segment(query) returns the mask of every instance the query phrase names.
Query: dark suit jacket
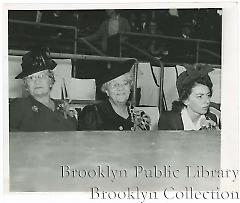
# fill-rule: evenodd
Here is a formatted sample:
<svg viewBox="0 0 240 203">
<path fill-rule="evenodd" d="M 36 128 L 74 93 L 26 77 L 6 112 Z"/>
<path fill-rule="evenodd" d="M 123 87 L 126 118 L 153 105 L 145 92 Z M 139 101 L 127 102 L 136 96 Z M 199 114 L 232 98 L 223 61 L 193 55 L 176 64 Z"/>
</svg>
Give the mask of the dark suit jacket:
<svg viewBox="0 0 240 203">
<path fill-rule="evenodd" d="M 75 118 L 69 117 L 66 120 L 62 112 L 59 108 L 54 111 L 51 110 L 44 105 L 33 98 L 29 96 L 30 97 L 24 98 L 17 98 L 13 100 L 10 104 L 9 111 L 9 117 L 10 131 L 73 131 L 77 130 L 77 122 Z M 56 107 L 60 104 L 53 100 Z"/>
<path fill-rule="evenodd" d="M 165 112 L 164 111 L 159 120 L 158 127 L 159 130 L 184 130 L 183 122 L 181 116 L 181 112 L 169 111 Z M 204 115 L 212 120 L 217 123 L 217 119 L 216 115 L 215 115 L 211 113 L 208 113 Z"/>
</svg>

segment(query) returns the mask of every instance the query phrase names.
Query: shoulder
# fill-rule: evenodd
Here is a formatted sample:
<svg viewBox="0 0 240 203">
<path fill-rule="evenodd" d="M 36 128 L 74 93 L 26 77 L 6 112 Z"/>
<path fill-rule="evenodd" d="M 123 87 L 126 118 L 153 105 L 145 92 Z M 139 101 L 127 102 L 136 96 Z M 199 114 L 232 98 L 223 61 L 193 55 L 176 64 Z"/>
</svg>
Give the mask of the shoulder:
<svg viewBox="0 0 240 203">
<path fill-rule="evenodd" d="M 10 104 L 19 104 L 19 105 L 23 104 L 27 102 L 31 102 L 30 101 L 29 97 L 25 97 L 27 98 L 15 98 L 10 100 Z"/>
<path fill-rule="evenodd" d="M 33 114 L 33 110 L 32 109 L 30 110 L 28 109 L 32 108 L 31 101 L 29 98 L 18 98 L 11 100 L 9 103 L 9 125 L 10 131 L 14 131 L 19 130 L 22 122 L 26 117 Z"/>
<path fill-rule="evenodd" d="M 181 130 L 182 128 L 182 123 L 181 114 L 180 112 L 172 111 L 165 111 L 167 112 L 163 112 L 160 117 L 158 125 L 160 131 L 161 130 Z"/>
<path fill-rule="evenodd" d="M 181 117 L 181 113 L 173 111 L 165 111 L 167 112 L 163 112 L 160 117 L 160 121 L 164 121 L 173 122 L 176 118 L 180 118 Z"/>
<path fill-rule="evenodd" d="M 180 112 L 172 111 L 165 111 L 167 112 L 163 112 L 161 116 L 161 118 L 168 119 L 176 118 L 176 117 L 180 116 Z"/>
<path fill-rule="evenodd" d="M 216 115 L 210 112 L 209 112 L 205 115 L 208 119 L 209 118 L 214 121 L 214 122 L 218 124 L 218 119 Z"/>
<path fill-rule="evenodd" d="M 91 113 L 95 113 L 98 109 L 97 105 L 93 104 L 95 105 L 88 105 L 83 108 L 81 112 L 83 114 Z"/>
<path fill-rule="evenodd" d="M 78 129 L 81 130 L 96 130 L 98 129 L 101 122 L 99 121 L 101 121 L 99 112 L 98 107 L 97 105 L 88 105 L 83 108 L 83 109 L 78 115 Z"/>
<path fill-rule="evenodd" d="M 30 98 L 28 97 L 26 98 L 16 98 L 10 101 L 9 100 L 10 110 L 14 109 L 18 109 L 20 111 L 25 109 L 29 107 L 31 104 L 32 103 Z"/>
</svg>

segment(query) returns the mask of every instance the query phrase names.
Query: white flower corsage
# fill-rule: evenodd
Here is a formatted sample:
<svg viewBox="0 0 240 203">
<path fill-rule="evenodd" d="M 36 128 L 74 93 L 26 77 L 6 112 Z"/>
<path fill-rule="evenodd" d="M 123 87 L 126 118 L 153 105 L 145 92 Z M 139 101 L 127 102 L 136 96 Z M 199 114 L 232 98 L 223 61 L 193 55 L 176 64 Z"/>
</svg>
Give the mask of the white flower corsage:
<svg viewBox="0 0 240 203">
<path fill-rule="evenodd" d="M 207 119 L 202 119 L 200 122 L 201 129 L 203 129 L 212 130 L 217 129 L 217 125 L 216 122 L 215 122 L 209 118 L 205 118 Z"/>
<path fill-rule="evenodd" d="M 58 104 L 59 105 L 55 108 L 60 111 L 64 114 L 64 116 L 66 120 L 68 116 L 71 117 L 76 117 L 77 115 L 77 111 L 74 109 L 70 109 L 70 104 L 68 103 L 71 103 L 67 100 L 64 100 L 62 103 Z"/>
<path fill-rule="evenodd" d="M 34 105 L 33 107 L 32 105 L 32 111 L 37 112 L 39 111 L 39 108 L 38 107 Z"/>
<path fill-rule="evenodd" d="M 151 120 L 150 118 L 144 111 L 135 109 L 136 108 L 132 108 L 130 109 L 131 119 L 134 124 L 134 131 L 137 130 L 150 130 Z"/>
</svg>

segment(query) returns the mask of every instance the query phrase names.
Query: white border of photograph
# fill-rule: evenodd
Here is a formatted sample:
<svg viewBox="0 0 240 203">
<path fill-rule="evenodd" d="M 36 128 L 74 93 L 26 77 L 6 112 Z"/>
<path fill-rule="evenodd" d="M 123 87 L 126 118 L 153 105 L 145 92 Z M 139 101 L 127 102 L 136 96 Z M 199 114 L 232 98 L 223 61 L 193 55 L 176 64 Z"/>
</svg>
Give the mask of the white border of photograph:
<svg viewBox="0 0 240 203">
<path fill-rule="evenodd" d="M 7 22 L 7 9 L 45 9 L 90 9 L 97 8 L 101 9 L 106 8 L 123 8 L 127 9 L 134 8 L 134 9 L 151 8 L 194 8 L 203 7 L 207 8 L 214 7 L 223 8 L 223 35 L 222 64 L 221 93 L 222 97 L 221 104 L 222 112 L 221 151 L 221 169 L 239 169 L 239 58 L 239 41 L 238 37 L 239 33 L 239 20 L 238 16 L 239 8 L 239 4 L 235 2 L 212 2 L 210 3 L 206 1 L 203 3 L 187 1 L 189 3 L 178 3 L 173 1 L 170 3 L 161 3 L 153 0 L 149 3 L 140 0 L 136 1 L 126 1 L 122 0 L 123 3 L 117 5 L 116 1 L 100 1 L 105 3 L 101 4 L 97 1 L 91 1 L 92 4 L 81 4 L 74 0 L 75 4 L 43 4 L 51 1 L 41 1 L 41 4 L 19 4 L 17 5 L 5 4 L 2 9 L 3 13 L 2 25 L 3 35 L 2 37 L 3 41 L 2 51 L 1 55 L 3 60 L 2 67 L 2 75 L 1 73 L 3 89 L 1 104 L 3 114 L 1 116 L 2 120 L 3 138 L 2 143 L 4 166 L 3 164 L 4 174 L 3 180 L 5 184 L 3 189 L 5 195 L 2 197 L 4 201 L 11 202 L 51 202 L 55 201 L 62 202 L 73 202 L 81 200 L 81 202 L 113 202 L 110 200 L 90 200 L 88 193 L 37 193 L 33 194 L 17 193 L 8 193 L 6 190 L 8 179 L 4 179 L 8 176 L 8 153 L 9 149 L 8 114 L 8 83 L 7 79 L 8 71 L 8 45 Z M 239 182 L 231 182 L 224 178 L 221 182 L 221 190 L 239 190 Z M 124 202 L 141 202 L 138 200 L 124 200 Z M 54 3 L 67 3 L 63 1 L 54 1 Z M 146 201 L 149 202 L 158 202 L 165 199 L 160 199 L 156 201 Z M 81 3 L 89 3 L 89 1 L 81 1 Z M 15 3 L 19 1 L 7 1 Z M 176 200 L 179 201 L 186 201 L 184 200 Z M 69 3 L 74 1 L 68 1 Z M 30 3 L 35 3 L 35 1 Z"/>
</svg>

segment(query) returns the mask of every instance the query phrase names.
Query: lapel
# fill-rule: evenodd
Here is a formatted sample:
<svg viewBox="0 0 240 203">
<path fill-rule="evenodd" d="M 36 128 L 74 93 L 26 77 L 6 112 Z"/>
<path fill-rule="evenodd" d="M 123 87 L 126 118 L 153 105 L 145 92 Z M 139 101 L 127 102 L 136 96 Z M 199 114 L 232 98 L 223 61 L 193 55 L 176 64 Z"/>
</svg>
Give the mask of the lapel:
<svg viewBox="0 0 240 203">
<path fill-rule="evenodd" d="M 101 110 L 101 114 L 105 116 L 104 117 L 113 121 L 125 120 L 127 120 L 123 118 L 116 113 L 113 108 L 109 100 L 108 100 L 103 103 L 99 104 L 99 107 L 98 105 L 100 112 Z M 128 110 L 129 112 L 129 107 Z"/>
<path fill-rule="evenodd" d="M 57 104 L 55 101 L 56 100 L 53 100 L 55 107 L 55 111 L 54 111 L 53 111 L 43 104 L 35 99 L 31 96 L 29 96 L 29 99 L 31 103 L 32 107 L 32 109 L 36 108 L 36 106 L 39 112 L 45 111 L 54 113 L 55 112 L 56 112 Z"/>
</svg>

